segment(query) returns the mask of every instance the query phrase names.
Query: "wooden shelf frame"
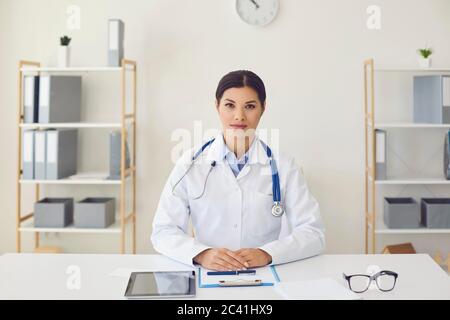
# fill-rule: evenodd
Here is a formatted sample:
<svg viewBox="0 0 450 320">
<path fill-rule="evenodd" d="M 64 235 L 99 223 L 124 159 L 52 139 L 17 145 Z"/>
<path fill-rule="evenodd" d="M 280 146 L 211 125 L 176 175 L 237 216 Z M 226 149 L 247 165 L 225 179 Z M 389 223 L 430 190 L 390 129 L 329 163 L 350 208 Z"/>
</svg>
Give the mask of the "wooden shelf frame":
<svg viewBox="0 0 450 320">
<path fill-rule="evenodd" d="M 16 191 L 17 198 L 16 207 L 16 251 L 21 253 L 21 232 L 35 232 L 35 249 L 39 248 L 40 232 L 49 232 L 92 233 L 107 234 L 116 233 L 120 235 L 120 253 L 125 254 L 125 233 L 127 224 L 131 222 L 132 232 L 132 254 L 136 253 L 136 133 L 137 75 L 137 66 L 134 60 L 122 59 L 120 67 L 82 67 L 60 68 L 42 68 L 39 62 L 20 60 L 18 70 L 18 106 L 17 123 L 18 149 Z M 74 180 L 67 179 L 44 181 L 40 180 L 32 181 L 22 180 L 22 132 L 23 128 L 34 128 L 38 129 L 49 128 L 117 128 L 121 130 L 121 175 L 120 180 L 100 180 L 96 179 Z M 85 123 L 31 124 L 23 123 L 24 117 L 23 94 L 23 75 L 30 72 L 37 74 L 48 73 L 113 72 L 120 72 L 120 79 L 121 101 L 120 105 L 121 119 L 120 123 Z M 25 182 L 35 184 L 35 201 L 40 201 L 40 184 L 77 184 L 120 185 L 119 218 L 112 227 L 104 229 L 77 229 L 72 227 L 62 228 L 36 228 L 32 225 L 33 213 L 22 216 L 21 200 L 22 196 L 22 186 Z M 132 161 L 129 168 L 125 170 L 125 146 L 128 134 L 126 126 L 131 126 L 129 130 L 132 130 Z M 126 113 L 126 78 L 127 72 L 132 72 L 131 85 L 131 112 Z M 126 201 L 125 192 L 127 179 L 131 179 L 131 202 L 132 210 L 127 216 L 125 213 Z"/>
<path fill-rule="evenodd" d="M 450 233 L 450 229 L 429 229 L 425 228 L 409 229 L 390 229 L 385 226 L 382 220 L 377 219 L 376 196 L 376 187 L 380 185 L 445 185 L 450 184 L 450 181 L 442 178 L 431 177 L 427 178 L 410 178 L 412 177 L 382 180 L 376 180 L 375 175 L 375 146 L 376 148 L 375 133 L 376 129 L 437 129 L 450 129 L 450 124 L 431 124 L 395 122 L 391 123 L 375 123 L 375 91 L 374 84 L 376 72 L 403 72 L 426 73 L 434 72 L 439 73 L 450 73 L 450 68 L 431 68 L 427 69 L 409 68 L 374 68 L 374 59 L 366 59 L 363 64 L 364 72 L 364 105 L 365 139 L 365 254 L 376 253 L 376 235 L 385 235 L 414 234 L 418 235 L 429 234 L 446 234 Z"/>
<path fill-rule="evenodd" d="M 369 242 L 371 242 L 371 252 L 375 254 L 376 246 L 376 241 L 374 229 L 376 228 L 375 222 L 376 218 L 375 195 L 376 197 L 375 188 L 375 134 L 374 111 L 375 107 L 374 86 L 374 59 L 369 59 L 364 61 L 364 92 L 365 146 L 365 253 L 369 254 Z M 369 160 L 369 146 L 371 146 L 371 156 Z"/>
</svg>

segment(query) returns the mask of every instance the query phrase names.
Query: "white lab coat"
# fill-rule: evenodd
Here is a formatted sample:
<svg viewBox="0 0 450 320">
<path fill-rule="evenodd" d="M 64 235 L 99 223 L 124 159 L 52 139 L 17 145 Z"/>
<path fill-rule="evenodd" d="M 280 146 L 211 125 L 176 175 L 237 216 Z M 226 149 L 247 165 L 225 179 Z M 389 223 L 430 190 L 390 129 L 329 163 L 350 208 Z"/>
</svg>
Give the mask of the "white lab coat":
<svg viewBox="0 0 450 320">
<path fill-rule="evenodd" d="M 206 148 L 188 173 L 176 187 L 173 194 L 171 189 L 186 171 L 192 156 L 199 148 L 194 148 L 186 152 L 179 160 L 171 173 L 162 193 L 153 222 L 153 230 L 151 238 L 154 248 L 159 252 L 175 260 L 192 266 L 194 257 L 207 248 L 226 248 L 233 250 L 244 248 L 261 248 L 272 256 L 272 264 L 284 263 L 313 256 L 322 253 L 325 247 L 324 227 L 320 216 L 319 205 L 308 189 L 306 183 L 293 158 L 282 154 L 274 155 L 279 173 L 281 190 L 281 198 L 285 211 L 282 217 L 275 217 L 270 213 L 273 203 L 271 170 L 266 152 L 257 136 L 250 147 L 248 162 L 236 178 L 224 156 L 225 144 L 221 132 L 210 146 Z M 210 173 L 203 196 L 196 200 L 192 200 L 202 193 L 206 177 L 213 160 L 217 163 Z M 189 219 L 191 219 L 195 237 L 189 233 Z"/>
</svg>

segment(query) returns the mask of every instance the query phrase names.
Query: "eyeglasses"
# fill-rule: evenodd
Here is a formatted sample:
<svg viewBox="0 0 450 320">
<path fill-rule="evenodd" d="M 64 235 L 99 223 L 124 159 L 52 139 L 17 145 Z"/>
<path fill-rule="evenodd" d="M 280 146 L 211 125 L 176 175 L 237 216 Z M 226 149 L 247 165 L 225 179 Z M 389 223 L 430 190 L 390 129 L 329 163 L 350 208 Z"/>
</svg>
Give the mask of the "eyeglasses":
<svg viewBox="0 0 450 320">
<path fill-rule="evenodd" d="M 344 272 L 343 275 L 344 279 L 348 282 L 349 287 L 353 292 L 360 293 L 367 291 L 372 281 L 376 281 L 375 282 L 379 290 L 386 292 L 393 290 L 395 286 L 398 274 L 392 271 L 383 270 L 371 276 L 369 275 L 362 274 L 346 275 Z"/>
</svg>

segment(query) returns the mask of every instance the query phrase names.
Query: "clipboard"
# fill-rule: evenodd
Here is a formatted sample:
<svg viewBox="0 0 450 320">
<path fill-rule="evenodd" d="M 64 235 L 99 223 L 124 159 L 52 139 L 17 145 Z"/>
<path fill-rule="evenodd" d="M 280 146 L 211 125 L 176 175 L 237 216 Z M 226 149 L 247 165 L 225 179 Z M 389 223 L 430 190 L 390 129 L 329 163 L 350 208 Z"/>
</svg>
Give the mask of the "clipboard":
<svg viewBox="0 0 450 320">
<path fill-rule="evenodd" d="M 213 288 L 236 287 L 261 286 L 272 286 L 281 281 L 276 270 L 275 266 L 270 266 L 268 267 L 257 268 L 256 274 L 251 276 L 242 276 L 238 279 L 236 279 L 236 276 L 207 276 L 207 270 L 202 268 L 198 268 L 198 288 Z"/>
</svg>

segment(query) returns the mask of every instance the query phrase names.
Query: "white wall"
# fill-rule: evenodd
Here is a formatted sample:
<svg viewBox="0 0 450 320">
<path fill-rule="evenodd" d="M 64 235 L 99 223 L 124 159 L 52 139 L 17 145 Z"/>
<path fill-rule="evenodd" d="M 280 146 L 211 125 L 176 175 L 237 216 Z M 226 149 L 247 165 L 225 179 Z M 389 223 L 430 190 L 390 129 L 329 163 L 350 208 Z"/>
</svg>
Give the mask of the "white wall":
<svg viewBox="0 0 450 320">
<path fill-rule="evenodd" d="M 0 0 L 0 61 L 1 65 L 0 88 L 1 127 L 0 144 L 3 155 L 0 168 L 0 252 L 15 251 L 15 198 L 16 160 L 17 66 L 20 59 L 35 60 L 47 65 L 55 65 L 58 38 L 65 33 L 72 37 L 72 65 L 106 65 L 107 19 L 116 17 L 126 22 L 126 57 L 138 62 L 138 196 L 138 229 L 137 249 L 139 253 L 153 252 L 150 242 L 151 224 L 161 189 L 173 165 L 170 160 L 171 150 L 176 143 L 171 141 L 171 133 L 178 128 L 193 129 L 193 121 L 202 120 L 204 129 L 218 127 L 219 123 L 214 107 L 214 93 L 219 78 L 229 71 L 243 68 L 253 70 L 261 76 L 267 86 L 268 106 L 260 127 L 280 129 L 281 149 L 293 155 L 303 165 L 310 188 L 320 203 L 326 226 L 329 253 L 358 253 L 364 251 L 363 189 L 364 175 L 363 82 L 362 65 L 364 58 L 373 57 L 377 64 L 395 66 L 416 66 L 416 48 L 430 43 L 435 50 L 433 64 L 450 66 L 450 0 L 421 1 L 399 0 L 382 1 L 350 0 L 341 1 L 325 0 L 306 1 L 280 0 L 280 11 L 276 20 L 266 28 L 253 28 L 239 20 L 232 0 L 135 0 L 131 1 L 83 0 Z M 117 107 L 117 78 L 89 76 L 85 83 L 88 92 L 84 98 L 84 115 L 96 117 L 112 108 Z M 117 252 L 118 236 L 50 235 L 43 242 L 58 244 L 60 239 L 66 252 Z M 95 134 L 95 139 L 84 142 L 82 167 L 91 169 L 108 168 L 98 158 L 97 148 L 106 153 L 106 132 Z M 82 189 L 69 187 L 61 191 L 44 187 L 44 193 L 74 195 L 78 198 L 93 194 L 106 194 L 115 190 L 98 187 Z M 81 7 L 81 30 L 67 31 L 65 8 L 73 4 Z M 366 29 L 366 8 L 373 3 L 381 7 L 381 30 Z M 388 243 L 411 239 L 422 250 L 434 249 L 448 237 L 439 236 L 429 243 L 421 237 L 407 238 L 387 238 Z M 24 237 L 25 251 L 31 251 L 32 237 Z"/>
</svg>

